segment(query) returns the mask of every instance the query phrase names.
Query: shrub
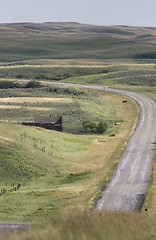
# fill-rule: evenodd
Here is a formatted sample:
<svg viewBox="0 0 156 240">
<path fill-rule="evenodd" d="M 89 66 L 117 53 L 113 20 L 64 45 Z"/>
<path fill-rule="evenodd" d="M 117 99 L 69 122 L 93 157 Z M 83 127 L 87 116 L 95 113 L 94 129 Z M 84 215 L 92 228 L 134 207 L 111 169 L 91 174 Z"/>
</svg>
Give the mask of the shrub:
<svg viewBox="0 0 156 240">
<path fill-rule="evenodd" d="M 85 132 L 96 133 L 102 134 L 103 133 L 107 130 L 108 126 L 108 124 L 106 122 L 102 121 L 99 122 L 99 123 L 92 121 L 88 119 L 84 121 L 83 121 L 82 125 Z"/>
<path fill-rule="evenodd" d="M 98 133 L 102 134 L 103 133 L 107 130 L 108 126 L 107 122 L 101 121 L 98 123 L 98 130 L 97 128 L 98 132 Z"/>
<path fill-rule="evenodd" d="M 41 83 L 37 81 L 33 80 L 34 81 L 29 81 L 29 82 L 25 84 L 25 88 L 37 88 L 41 87 Z"/>
<path fill-rule="evenodd" d="M 13 88 L 18 88 L 19 86 L 19 84 L 17 83 L 15 83 L 11 81 L 0 81 L 0 89 L 4 89 Z"/>
</svg>

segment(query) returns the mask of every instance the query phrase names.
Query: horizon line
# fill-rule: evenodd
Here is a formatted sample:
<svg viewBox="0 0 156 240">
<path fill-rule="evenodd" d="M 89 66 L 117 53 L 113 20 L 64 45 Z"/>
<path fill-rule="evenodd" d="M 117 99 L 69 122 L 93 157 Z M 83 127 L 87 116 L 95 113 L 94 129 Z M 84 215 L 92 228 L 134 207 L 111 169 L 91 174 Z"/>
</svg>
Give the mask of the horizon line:
<svg viewBox="0 0 156 240">
<path fill-rule="evenodd" d="M 148 26 L 134 25 L 118 24 L 107 25 L 99 24 L 85 23 L 74 21 L 42 21 L 44 22 L 40 21 L 42 22 L 32 21 L 21 21 L 17 22 L 0 22 L 0 25 L 5 24 L 28 24 L 30 23 L 35 24 L 54 23 L 58 24 L 61 23 L 67 23 L 85 25 L 97 26 L 102 27 L 129 27 L 144 28 L 156 28 L 156 26 Z"/>
</svg>

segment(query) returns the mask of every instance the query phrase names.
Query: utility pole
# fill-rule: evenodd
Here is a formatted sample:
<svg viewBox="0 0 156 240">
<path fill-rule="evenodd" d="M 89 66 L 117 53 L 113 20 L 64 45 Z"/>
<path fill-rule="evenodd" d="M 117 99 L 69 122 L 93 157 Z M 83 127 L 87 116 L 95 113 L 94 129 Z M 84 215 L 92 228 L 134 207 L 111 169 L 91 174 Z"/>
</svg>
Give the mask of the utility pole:
<svg viewBox="0 0 156 240">
<path fill-rule="evenodd" d="M 106 92 L 106 86 L 103 87 L 104 93 L 105 95 Z"/>
</svg>

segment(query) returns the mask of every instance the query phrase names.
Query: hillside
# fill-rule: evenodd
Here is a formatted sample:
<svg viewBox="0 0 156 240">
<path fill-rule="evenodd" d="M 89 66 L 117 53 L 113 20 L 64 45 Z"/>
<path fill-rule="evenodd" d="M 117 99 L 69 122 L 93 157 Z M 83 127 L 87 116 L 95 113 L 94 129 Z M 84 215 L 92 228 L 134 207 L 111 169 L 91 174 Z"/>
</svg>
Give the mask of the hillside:
<svg viewBox="0 0 156 240">
<path fill-rule="evenodd" d="M 0 62 L 13 62 L 34 59 L 107 59 L 147 59 L 155 59 L 156 57 L 155 51 L 156 43 L 156 28 L 151 28 L 120 26 L 98 26 L 75 23 L 12 23 L 8 24 L 0 24 Z"/>
<path fill-rule="evenodd" d="M 111 93 L 105 93 L 94 90 L 77 90 L 73 88 L 61 88 L 52 87 L 52 88 L 25 89 L 25 88 L 15 89 L 1 89 L 0 92 L 0 165 L 0 189 L 5 189 L 6 194 L 0 195 L 0 222 L 31 222 L 46 215 L 58 216 L 73 208 L 88 209 L 92 208 L 95 202 L 95 196 L 101 195 L 101 188 L 108 180 L 112 174 L 114 167 L 117 162 L 123 147 L 128 137 L 134 129 L 138 116 L 138 109 L 136 105 L 133 101 L 129 100 L 127 104 L 122 104 L 123 97 L 119 95 L 115 95 Z M 22 126 L 21 121 L 33 121 L 34 117 L 40 115 L 44 116 L 51 114 L 63 116 L 63 132 L 58 132 L 36 127 Z M 82 133 L 82 121 L 88 118 L 97 121 L 102 119 L 108 123 L 108 128 L 105 134 L 99 135 Z M 11 189 L 17 186 L 19 183 L 21 187 L 18 191 Z M 117 135 L 113 138 L 108 135 L 113 133 Z M 72 134 L 74 129 L 80 134 Z M 121 123 L 115 126 L 115 122 Z"/>
<path fill-rule="evenodd" d="M 139 27 L 121 26 L 99 26 L 86 24 L 82 24 L 74 22 L 49 22 L 45 23 L 10 23 L 0 24 L 0 36 L 3 37 L 24 37 L 47 36 L 51 36 L 55 37 L 58 36 L 83 37 L 92 37 L 115 38 L 131 40 L 135 40 L 152 42 L 156 42 L 156 28 Z"/>
</svg>

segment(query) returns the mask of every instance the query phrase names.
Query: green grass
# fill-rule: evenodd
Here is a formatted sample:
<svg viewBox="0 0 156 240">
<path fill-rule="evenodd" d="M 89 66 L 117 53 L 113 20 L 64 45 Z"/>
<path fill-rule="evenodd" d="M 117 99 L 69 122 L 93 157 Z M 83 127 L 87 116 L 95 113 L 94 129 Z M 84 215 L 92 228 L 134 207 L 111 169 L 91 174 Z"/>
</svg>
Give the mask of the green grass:
<svg viewBox="0 0 156 240">
<path fill-rule="evenodd" d="M 131 53 L 130 52 L 128 47 L 130 43 L 123 40 L 113 39 L 93 38 L 85 39 L 81 38 L 75 39 L 67 38 L 45 37 L 31 38 L 30 37 L 24 38 L 0 38 L 0 62 L 11 62 L 27 60 L 34 59 L 71 59 L 75 58 L 84 59 L 94 59 L 96 58 L 101 59 L 112 58 L 112 51 L 108 52 L 108 49 L 114 47 L 114 54 L 113 58 L 124 58 L 130 56 L 130 54 L 134 55 L 135 51 L 138 46 L 135 47 L 134 43 L 130 44 L 136 49 Z M 154 46 L 147 47 L 146 44 L 141 48 L 149 48 L 149 51 L 152 51 L 152 47 L 154 50 Z M 119 46 L 123 45 L 127 49 L 126 52 L 123 46 L 123 50 L 118 51 Z M 142 51 L 137 51 L 138 53 L 142 53 Z M 101 49 L 105 49 L 102 52 Z"/>
<path fill-rule="evenodd" d="M 52 218 L 47 217 L 47 219 L 34 228 L 25 233 L 17 235 L 17 234 L 13 235 L 6 239 L 27 240 L 44 240 L 49 239 L 64 240 L 69 239 L 74 240 L 85 239 L 96 240 L 94 239 L 101 240 L 144 240 L 148 239 L 151 240 L 156 238 L 156 234 L 155 230 L 156 226 L 155 220 L 156 216 L 154 213 L 153 215 L 146 213 L 139 214 L 137 213 L 112 213 L 108 212 L 96 213 L 92 213 L 85 211 L 79 211 L 75 210 L 60 218 Z"/>
<path fill-rule="evenodd" d="M 30 163 L 32 159 L 31 158 L 29 154 L 25 155 L 25 150 L 24 152 L 21 144 L 9 143 L 7 143 L 1 142 L 0 147 L 0 154 L 1 158 L 0 161 L 0 165 L 2 166 L 0 170 L 0 175 L 1 181 L 4 181 L 6 178 L 9 182 L 11 178 L 12 181 L 20 182 L 22 179 L 30 179 L 33 177 L 38 177 L 44 175 L 44 167 L 42 170 L 42 166 L 38 166 L 40 165 L 34 163 Z"/>
<path fill-rule="evenodd" d="M 54 132 L 42 129 L 39 129 L 13 125 L 1 124 L 2 130 L 0 134 L 5 136 L 5 131 L 9 131 L 8 137 L 14 140 L 14 144 L 10 141 L 2 138 L 1 149 L 1 185 L 0 183 L 1 188 L 9 189 L 12 184 L 21 184 L 20 190 L 12 193 L 7 193 L 0 197 L 1 207 L 0 215 L 1 221 L 17 222 L 18 221 L 30 221 L 39 215 L 43 215 L 46 212 L 53 212 L 56 216 L 64 205 L 64 199 L 68 196 L 70 202 L 72 197 L 70 193 L 59 190 L 56 189 L 67 182 L 67 178 L 76 163 L 80 161 L 86 154 L 89 149 L 90 143 L 91 140 L 89 138 Z M 39 208 L 44 208 L 44 211 L 38 211 Z M 51 202 L 57 206 L 51 207 Z"/>
<path fill-rule="evenodd" d="M 48 115 L 52 114 L 56 116 L 63 115 L 63 128 L 65 132 L 82 133 L 82 123 L 84 120 L 89 118 L 94 121 L 98 121 L 103 120 L 107 121 L 109 125 L 108 132 L 116 131 L 114 125 L 109 122 L 113 120 L 116 121 L 120 121 L 122 124 L 122 119 L 116 119 L 116 110 L 112 107 L 111 111 L 109 106 L 110 102 L 109 96 L 112 96 L 108 92 L 108 100 L 106 96 L 104 101 L 104 94 L 98 95 L 96 91 L 88 92 L 88 90 L 78 90 L 75 88 L 66 88 L 46 87 L 48 88 L 34 89 L 14 89 L 0 90 L 0 111 L 1 121 L 19 122 L 26 121 L 34 121 L 35 116 L 44 115 Z M 40 102 L 36 101 L 37 102 L 26 102 L 26 100 L 20 102 L 17 96 L 24 97 L 30 97 L 35 96 L 32 99 L 36 96 L 37 97 L 42 97 L 44 101 Z M 60 102 L 45 102 L 43 97 L 47 97 L 50 99 L 56 98 L 57 99 L 62 98 L 66 100 Z M 4 97 L 17 97 L 17 101 L 9 102 L 2 101 Z M 68 99 L 71 101 L 66 101 Z"/>
<path fill-rule="evenodd" d="M 140 54 L 146 54 L 151 52 L 155 52 L 155 43 L 148 41 L 140 41 L 137 39 L 128 38 L 124 39 L 121 35 L 117 36 L 113 34 L 107 37 L 104 35 L 97 36 L 97 33 L 93 35 L 89 33 L 84 37 L 84 32 L 79 36 L 72 37 L 70 36 L 60 36 L 62 37 L 48 36 L 47 35 L 36 37 L 37 36 L 17 37 L 0 37 L 0 62 L 3 64 L 9 62 L 14 62 L 15 65 L 17 61 L 18 62 L 31 60 L 38 59 L 98 59 L 102 60 L 107 59 L 134 59 L 134 61 L 137 61 L 137 54 L 140 62 Z"/>
<path fill-rule="evenodd" d="M 109 65 L 105 66 L 105 68 L 108 72 L 107 73 L 99 74 L 95 74 L 84 76 L 83 78 L 79 76 L 80 77 L 74 77 L 63 80 L 60 80 L 63 82 L 87 84 L 100 85 L 104 85 L 113 86 L 117 87 L 130 85 L 131 86 L 155 86 L 156 84 L 155 78 L 156 72 L 155 64 L 118 64 L 114 65 Z"/>
<path fill-rule="evenodd" d="M 0 78 L 7 78 L 22 79 L 20 78 L 27 79 L 34 79 L 41 80 L 39 79 L 48 80 L 55 80 L 60 81 L 58 80 L 64 79 L 75 76 L 82 76 L 92 74 L 102 73 L 107 72 L 107 68 L 106 70 L 105 67 L 82 67 L 84 66 L 76 67 L 67 67 L 45 66 L 41 67 L 33 66 L 26 66 L 28 65 L 21 67 L 20 66 L 14 67 L 10 67 L 0 68 Z"/>
<path fill-rule="evenodd" d="M 112 123 L 110 123 L 108 132 L 104 135 L 76 135 L 63 132 L 63 133 L 47 130 L 40 128 L 30 127 L 9 123 L 0 123 L 1 163 L 0 171 L 1 175 L 0 189 L 10 190 L 12 184 L 16 185 L 20 183 L 21 187 L 18 191 L 8 192 L 0 197 L 0 216 L 1 222 L 30 222 L 38 219 L 39 217 L 47 215 L 59 216 L 75 208 L 89 209 L 94 207 L 95 199 L 101 192 L 101 187 L 108 181 L 119 158 L 123 147 L 129 136 L 133 131 L 138 115 L 138 110 L 135 103 L 129 100 L 127 105 L 122 104 L 122 96 L 110 93 L 105 94 L 94 91 L 84 90 L 83 94 L 74 95 L 77 103 L 82 112 L 94 119 L 103 119 L 116 121 L 120 121 L 122 125 L 116 126 Z M 65 95 L 63 90 L 58 93 L 51 93 L 37 89 L 36 95 L 39 97 L 52 97 L 56 98 L 63 97 L 68 100 L 73 95 Z M 21 96 L 34 96 L 35 89 L 27 91 L 20 89 L 17 93 Z M 28 106 L 30 104 L 23 102 L 22 97 L 20 102 L 18 101 L 11 104 L 5 103 L 8 107 L 23 104 Z M 107 135 L 112 132 L 116 132 L 116 138 L 111 138 Z M 38 102 L 37 106 L 45 107 L 49 106 Z M 14 93 L 15 89 L 8 90 L 9 94 Z M 5 116 L 10 119 L 10 110 Z M 62 110 L 61 105 L 58 103 L 58 109 Z M 70 89 L 71 93 L 75 93 L 75 89 Z M 31 108 L 35 103 L 30 103 Z M 128 114 L 124 113 L 128 108 Z M 69 112 L 69 117 L 73 115 Z M 100 142 L 99 139 L 104 140 Z"/>
<path fill-rule="evenodd" d="M 128 63 L 124 64 L 114 63 L 109 62 L 108 64 L 103 63 L 99 66 L 95 65 L 87 66 L 72 66 L 66 65 L 63 67 L 52 65 L 47 66 L 42 64 L 42 67 L 32 65 L 20 67 L 21 66 L 11 67 L 0 67 L 0 77 L 8 79 L 33 79 L 53 81 L 67 82 L 72 83 L 93 84 L 113 86 L 116 85 L 147 86 L 155 86 L 156 84 L 155 78 L 156 72 L 156 67 L 154 63 L 145 64 L 145 63 L 139 64 L 141 63 Z"/>
</svg>

